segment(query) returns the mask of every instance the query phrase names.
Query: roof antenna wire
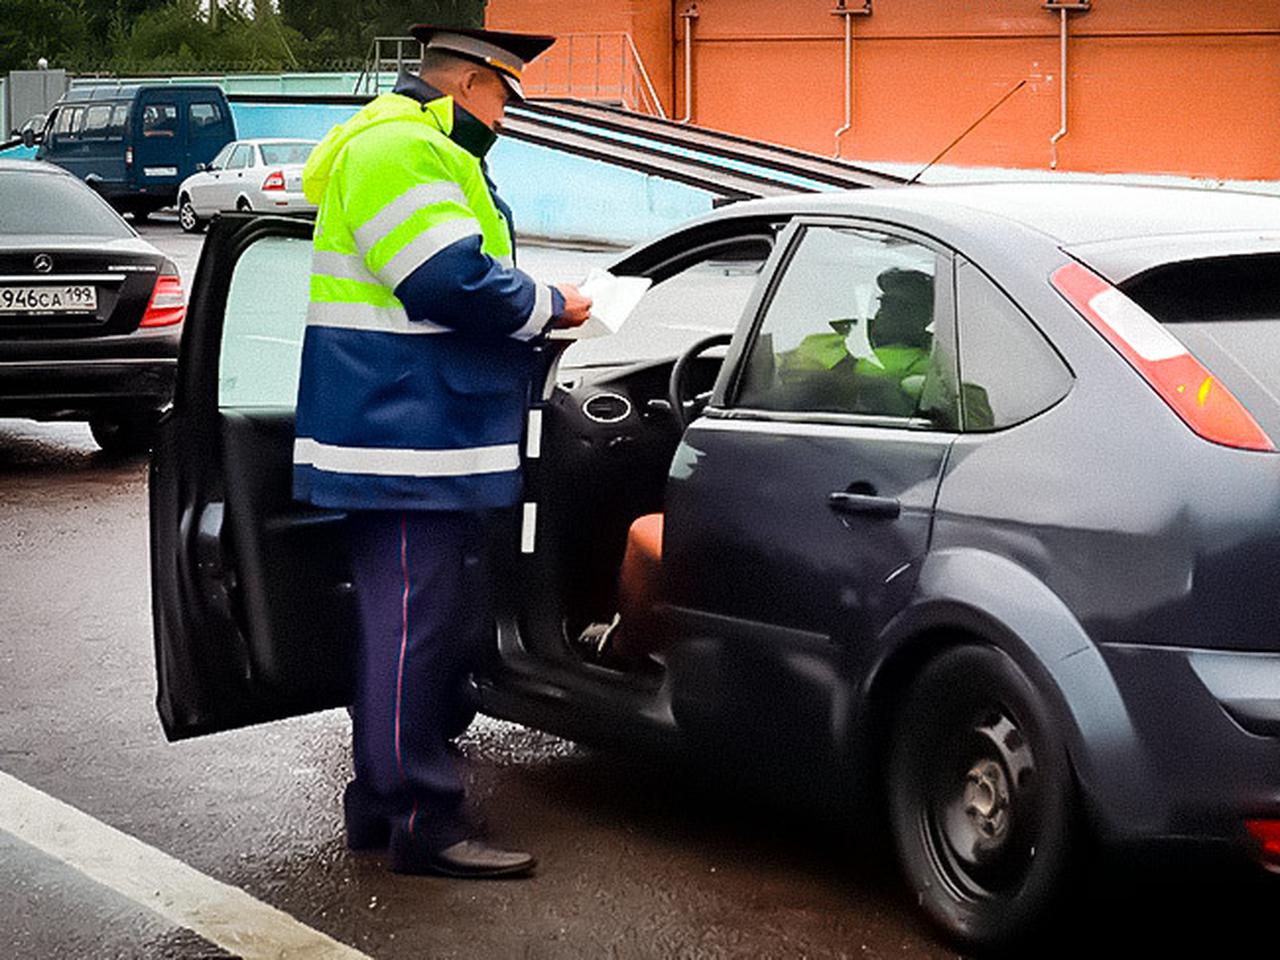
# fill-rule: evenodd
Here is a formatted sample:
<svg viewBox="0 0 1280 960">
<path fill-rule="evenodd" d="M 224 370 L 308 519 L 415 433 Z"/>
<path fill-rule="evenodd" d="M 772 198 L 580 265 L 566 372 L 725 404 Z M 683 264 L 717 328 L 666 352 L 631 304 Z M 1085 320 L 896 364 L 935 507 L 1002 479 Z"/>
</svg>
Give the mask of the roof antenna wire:
<svg viewBox="0 0 1280 960">
<path fill-rule="evenodd" d="M 912 177 L 904 184 L 908 186 L 917 182 L 921 176 L 934 166 L 945 155 L 1005 102 L 1026 85 L 1028 81 L 1023 79 L 1004 95 L 958 136 Z"/>
</svg>

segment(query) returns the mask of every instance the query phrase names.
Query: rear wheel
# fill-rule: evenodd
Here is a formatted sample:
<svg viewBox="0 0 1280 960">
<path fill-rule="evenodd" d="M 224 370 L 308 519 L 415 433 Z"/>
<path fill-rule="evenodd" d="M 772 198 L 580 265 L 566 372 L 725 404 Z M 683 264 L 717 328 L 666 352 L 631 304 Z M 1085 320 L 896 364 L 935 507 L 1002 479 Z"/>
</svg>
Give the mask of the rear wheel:
<svg viewBox="0 0 1280 960">
<path fill-rule="evenodd" d="M 236 201 L 236 210 L 240 212 L 252 212 L 252 206 L 250 202 L 247 198 L 242 196 Z"/>
<path fill-rule="evenodd" d="M 96 415 L 89 420 L 89 427 L 96 442 L 108 454 L 121 456 L 145 453 L 153 447 L 157 434 L 159 412 L 152 410 L 135 410 L 113 411 Z"/>
<path fill-rule="evenodd" d="M 201 233 L 205 227 L 205 222 L 197 216 L 189 196 L 184 194 L 179 198 L 178 215 L 180 225 L 184 232 L 191 233 Z"/>
<path fill-rule="evenodd" d="M 964 647 L 948 651 L 926 666 L 910 690 L 896 725 L 889 766 L 889 814 L 901 866 L 916 898 L 934 922 L 952 938 L 970 947 L 995 947 L 1012 945 L 1048 920 L 1061 899 L 1070 873 L 1074 807 L 1074 785 L 1067 756 L 1041 694 L 1011 658 L 994 648 Z"/>
</svg>

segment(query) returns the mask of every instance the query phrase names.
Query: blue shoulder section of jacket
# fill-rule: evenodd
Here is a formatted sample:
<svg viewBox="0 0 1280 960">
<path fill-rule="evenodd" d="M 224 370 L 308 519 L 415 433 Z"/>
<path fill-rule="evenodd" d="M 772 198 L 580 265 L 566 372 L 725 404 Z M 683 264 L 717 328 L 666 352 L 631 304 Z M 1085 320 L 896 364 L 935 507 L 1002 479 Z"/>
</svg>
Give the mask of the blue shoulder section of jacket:
<svg viewBox="0 0 1280 960">
<path fill-rule="evenodd" d="M 536 288 L 534 281 L 522 271 L 506 267 L 482 252 L 482 238 L 471 236 L 454 242 L 421 264 L 395 288 L 395 294 L 404 306 L 411 320 L 437 323 L 472 337 L 505 337 L 523 326 L 535 306 Z"/>
</svg>

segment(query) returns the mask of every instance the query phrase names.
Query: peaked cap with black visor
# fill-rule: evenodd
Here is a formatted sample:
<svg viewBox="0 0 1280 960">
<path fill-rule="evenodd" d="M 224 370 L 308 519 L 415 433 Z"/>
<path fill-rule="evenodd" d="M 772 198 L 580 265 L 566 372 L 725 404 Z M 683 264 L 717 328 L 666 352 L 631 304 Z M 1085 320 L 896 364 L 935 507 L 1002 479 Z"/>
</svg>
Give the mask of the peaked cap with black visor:
<svg viewBox="0 0 1280 960">
<path fill-rule="evenodd" d="M 525 96 L 521 83 L 523 72 L 527 65 L 555 43 L 556 38 L 552 36 L 467 28 L 445 28 L 420 24 L 412 27 L 409 32 L 423 44 L 424 49 L 443 51 L 488 67 L 498 74 L 518 100 L 524 100 Z"/>
</svg>

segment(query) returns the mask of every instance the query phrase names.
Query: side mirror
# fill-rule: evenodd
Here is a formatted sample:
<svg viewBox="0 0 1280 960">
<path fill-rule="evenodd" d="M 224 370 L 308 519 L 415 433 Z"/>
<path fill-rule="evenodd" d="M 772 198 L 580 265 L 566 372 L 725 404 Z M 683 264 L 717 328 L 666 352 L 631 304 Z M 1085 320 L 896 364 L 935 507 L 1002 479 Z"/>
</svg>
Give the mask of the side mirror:
<svg viewBox="0 0 1280 960">
<path fill-rule="evenodd" d="M 202 162 L 195 165 L 195 172 L 204 172 L 209 169 L 209 165 Z"/>
<path fill-rule="evenodd" d="M 35 146 L 36 142 L 36 136 L 34 130 L 30 128 L 25 128 L 21 134 L 23 145 L 28 148 Z"/>
</svg>

